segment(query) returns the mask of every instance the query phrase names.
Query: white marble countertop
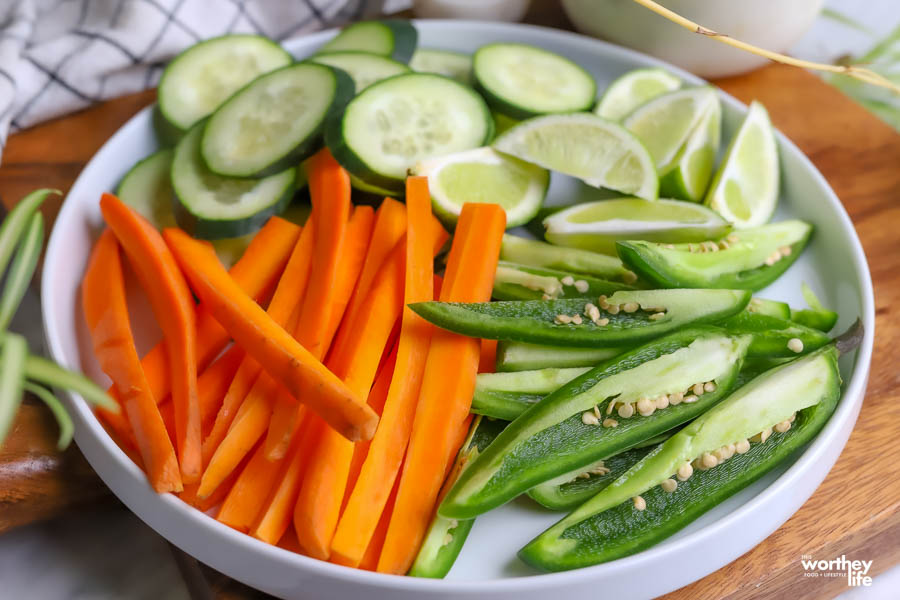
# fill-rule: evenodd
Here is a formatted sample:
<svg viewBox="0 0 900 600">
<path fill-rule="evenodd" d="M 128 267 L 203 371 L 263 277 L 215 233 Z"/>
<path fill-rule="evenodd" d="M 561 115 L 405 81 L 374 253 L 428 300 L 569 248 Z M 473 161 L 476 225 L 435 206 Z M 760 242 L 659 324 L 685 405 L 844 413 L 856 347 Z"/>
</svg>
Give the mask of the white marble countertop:
<svg viewBox="0 0 900 600">
<path fill-rule="evenodd" d="M 167 543 L 128 511 L 120 506 L 86 511 L 76 515 L 18 529 L 0 537 L 0 598 L 44 600 L 187 600 L 190 596 Z M 845 54 L 861 54 L 873 44 L 873 37 L 825 18 L 820 18 L 792 52 L 804 58 L 827 62 Z M 827 0 L 826 5 L 863 23 L 878 36 L 883 36 L 900 24 L 900 6 L 896 0 Z M 842 600 L 885 600 L 897 598 L 900 587 L 900 565 L 876 577 L 873 587 L 852 589 L 841 596 Z M 34 348 L 40 345 L 38 300 L 34 295 L 14 323 L 13 329 L 29 334 Z"/>
</svg>

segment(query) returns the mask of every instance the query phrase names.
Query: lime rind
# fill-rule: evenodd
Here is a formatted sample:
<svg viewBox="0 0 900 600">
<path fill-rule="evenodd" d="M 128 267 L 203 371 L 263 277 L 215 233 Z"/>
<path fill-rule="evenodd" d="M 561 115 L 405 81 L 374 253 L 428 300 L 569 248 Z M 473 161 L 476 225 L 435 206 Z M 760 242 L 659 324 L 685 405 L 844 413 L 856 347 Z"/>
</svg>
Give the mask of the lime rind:
<svg viewBox="0 0 900 600">
<path fill-rule="evenodd" d="M 427 176 L 434 214 L 448 227 L 454 227 L 464 204 L 468 202 L 498 204 L 505 209 L 507 217 L 507 227 L 515 227 L 531 221 L 541 208 L 549 186 L 549 172 L 540 167 L 498 152 L 489 147 L 484 147 L 418 162 L 413 170 L 414 174 Z"/>
<path fill-rule="evenodd" d="M 682 89 L 659 96 L 638 108 L 623 120 L 623 125 L 645 144 L 660 172 L 667 172 L 695 129 L 714 104 L 718 102 L 717 94 L 712 87 L 695 87 Z"/>
<path fill-rule="evenodd" d="M 717 99 L 691 134 L 667 171 L 661 174 L 660 192 L 663 196 L 694 202 L 702 201 L 712 177 L 721 142 L 721 129 L 722 115 L 721 104 Z"/>
<path fill-rule="evenodd" d="M 681 87 L 683 81 L 662 68 L 644 68 L 630 71 L 619 77 L 610 84 L 598 102 L 593 112 L 599 116 L 611 120 L 621 120 L 640 106 L 660 95 L 677 90 Z"/>
<path fill-rule="evenodd" d="M 670 199 L 659 199 L 653 202 L 637 198 L 622 198 L 590 202 L 573 206 L 547 217 L 544 221 L 546 239 L 557 245 L 584 249 L 615 255 L 615 242 L 621 240 L 641 240 L 670 243 L 678 243 L 717 239 L 731 231 L 728 222 L 715 212 L 699 204 Z"/>
<path fill-rule="evenodd" d="M 494 149 L 538 166 L 575 177 L 594 187 L 601 187 L 651 200 L 657 199 L 659 182 L 653 159 L 639 139 L 620 124 L 600 118 L 591 113 L 571 113 L 536 117 L 523 121 L 500 136 L 493 143 Z"/>
<path fill-rule="evenodd" d="M 726 153 L 725 159 L 715 175 L 705 198 L 705 204 L 733 223 L 736 228 L 746 228 L 759 226 L 768 222 L 776 209 L 779 190 L 779 167 L 777 145 L 773 128 L 766 110 L 761 103 L 754 101 Z"/>
</svg>

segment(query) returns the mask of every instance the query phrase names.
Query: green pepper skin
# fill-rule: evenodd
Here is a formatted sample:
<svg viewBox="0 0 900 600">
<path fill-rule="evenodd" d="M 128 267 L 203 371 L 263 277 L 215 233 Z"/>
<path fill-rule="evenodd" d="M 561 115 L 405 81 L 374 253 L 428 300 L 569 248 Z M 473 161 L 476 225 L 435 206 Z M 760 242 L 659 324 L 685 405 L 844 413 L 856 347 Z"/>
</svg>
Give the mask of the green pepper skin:
<svg viewBox="0 0 900 600">
<path fill-rule="evenodd" d="M 556 571 L 583 567 L 613 560 L 639 552 L 674 534 L 710 509 L 757 480 L 808 442 L 822 429 L 834 411 L 840 395 L 840 380 L 835 346 L 829 347 L 766 372 L 647 455 L 642 461 L 571 514 L 533 540 L 519 552 L 520 558 L 528 564 L 547 570 Z M 795 409 L 798 415 L 790 430 L 783 433 L 774 432 L 765 443 L 753 443 L 746 454 L 736 454 L 712 469 L 697 470 L 672 493 L 667 493 L 657 484 L 675 470 L 700 437 L 707 443 L 725 440 L 712 438 L 738 433 L 739 438 L 750 437 L 750 430 L 772 426 L 771 418 L 782 419 Z M 640 494 L 647 506 L 643 511 L 636 510 L 628 498 Z M 807 385 L 806 397 L 798 397 L 795 389 L 783 390 L 786 386 Z"/>
<path fill-rule="evenodd" d="M 492 295 L 496 300 L 541 300 L 545 294 L 555 298 L 595 298 L 601 295 L 610 295 L 617 291 L 635 289 L 629 285 L 564 271 L 536 267 L 501 261 L 498 265 Z M 580 292 L 572 285 L 565 285 L 560 281 L 568 276 L 585 282 L 588 286 L 586 291 Z M 528 279 L 532 279 L 535 285 L 529 286 Z M 546 281 L 548 285 L 541 285 Z"/>
<path fill-rule="evenodd" d="M 412 576 L 431 578 L 443 578 L 450 570 L 459 554 L 474 523 L 474 519 L 456 521 L 435 515 L 427 532 L 421 548 L 408 574 Z M 457 456 L 457 466 L 464 470 L 470 462 L 494 440 L 507 425 L 504 421 L 480 417 L 473 421 L 470 435 Z M 449 542 L 445 539 L 449 534 L 451 538 Z"/>
<path fill-rule="evenodd" d="M 738 290 L 678 290 L 642 290 L 617 292 L 608 298 L 609 303 L 621 305 L 632 302 L 649 307 L 661 307 L 667 309 L 662 318 L 652 321 L 650 313 L 640 310 L 632 313 L 620 312 L 613 314 L 601 310 L 599 315 L 610 320 L 607 325 L 599 326 L 584 315 L 587 299 L 573 299 L 538 301 L 513 301 L 465 304 L 461 303 L 429 302 L 409 304 L 412 310 L 428 321 L 442 328 L 471 337 L 516 341 L 563 346 L 584 347 L 635 345 L 689 325 L 719 322 L 741 311 L 750 300 L 749 292 Z M 583 318 L 581 324 L 560 324 L 556 317 L 561 314 Z"/>
<path fill-rule="evenodd" d="M 720 323 L 722 327 L 735 334 L 749 334 L 753 336 L 753 340 L 748 351 L 748 357 L 795 357 L 799 354 L 806 354 L 831 343 L 831 338 L 826 334 L 818 330 L 807 327 L 794 322 L 758 313 L 744 311 Z M 798 339 L 802 342 L 803 347 L 800 353 L 792 351 L 788 346 L 788 342 L 793 339 Z"/>
<path fill-rule="evenodd" d="M 706 253 L 694 253 L 689 250 L 696 244 L 676 244 L 671 249 L 664 244 L 642 241 L 617 242 L 616 250 L 623 263 L 644 279 L 662 288 L 708 288 L 760 290 L 774 281 L 790 267 L 805 247 L 812 232 L 812 226 L 801 221 L 785 221 L 752 229 L 738 230 L 731 234 L 740 240 L 727 249 Z M 770 265 L 765 264 L 767 257 L 785 245 L 791 247 L 791 253 Z"/>
<path fill-rule="evenodd" d="M 824 332 L 829 332 L 835 325 L 838 319 L 838 313 L 827 309 L 821 310 L 804 309 L 800 310 L 792 309 L 791 311 L 790 320 L 798 324 Z"/>
<path fill-rule="evenodd" d="M 590 370 L 591 367 L 561 369 L 551 368 L 505 373 L 482 373 L 477 376 L 470 412 L 490 417 L 512 421 L 528 408 L 566 383 Z"/>
<path fill-rule="evenodd" d="M 731 389 L 750 341 L 749 336 L 732 336 L 715 327 L 698 327 L 680 331 L 609 360 L 565 385 L 530 408 L 507 427 L 497 440 L 465 470 L 439 506 L 441 516 L 460 519 L 472 518 L 504 503 L 534 486 L 625 450 L 694 418 L 716 404 Z M 650 397 L 683 390 L 698 382 L 712 380 L 718 385 L 714 392 L 705 393 L 695 402 L 671 406 L 647 416 L 617 417 L 619 426 L 609 428 L 584 423 L 581 415 L 597 406 L 603 415 L 610 400 L 633 401 L 645 396 Z"/>
<path fill-rule="evenodd" d="M 787 303 L 761 298 L 753 297 L 749 302 L 746 309 L 749 312 L 767 315 L 787 320 L 791 320 L 791 311 L 790 307 Z"/>
<path fill-rule="evenodd" d="M 594 366 L 619 354 L 625 350 L 620 347 L 602 348 L 577 348 L 541 345 L 505 340 L 500 340 L 497 345 L 495 372 L 512 372 L 545 368 L 564 368 Z"/>
<path fill-rule="evenodd" d="M 527 492 L 528 496 L 543 506 L 552 510 L 561 511 L 571 511 L 595 495 L 618 478 L 636 464 L 653 449 L 653 445 L 642 447 L 633 448 L 610 457 L 604 460 L 604 466 L 611 470 L 605 475 L 591 474 L 589 478 L 576 478 L 564 483 L 547 482 L 534 487 Z"/>
</svg>

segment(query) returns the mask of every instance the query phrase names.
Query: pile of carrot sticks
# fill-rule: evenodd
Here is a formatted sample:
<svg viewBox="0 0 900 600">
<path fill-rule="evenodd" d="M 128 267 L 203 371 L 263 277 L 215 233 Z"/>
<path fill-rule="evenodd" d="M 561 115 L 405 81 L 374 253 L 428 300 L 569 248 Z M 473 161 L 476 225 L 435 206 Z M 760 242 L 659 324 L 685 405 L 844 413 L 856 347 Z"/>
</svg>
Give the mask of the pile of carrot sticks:
<svg viewBox="0 0 900 600">
<path fill-rule="evenodd" d="M 109 393 L 121 406 L 121 412 L 98 411 L 107 431 L 144 471 L 156 492 L 170 492 L 236 530 L 315 558 L 380 572 L 404 574 L 412 564 L 434 513 L 441 487 L 467 433 L 476 372 L 493 368 L 492 345 L 432 327 L 406 306 L 435 299 L 451 302 L 484 302 L 490 298 L 505 221 L 504 209 L 494 204 L 465 204 L 456 227 L 443 278 L 434 273 L 434 260 L 450 237 L 432 214 L 426 178 L 408 178 L 405 204 L 386 197 L 378 209 L 352 203 L 349 176 L 324 149 L 308 162 L 312 213 L 303 227 L 274 216 L 259 230 L 238 262 L 226 271 L 210 245 L 174 228 L 160 231 L 115 197 L 106 193 L 99 204 L 107 227 L 93 249 L 82 286 L 83 305 L 97 361 L 112 381 Z M 132 268 L 164 336 L 162 342 L 139 358 L 129 319 L 123 270 Z"/>
</svg>

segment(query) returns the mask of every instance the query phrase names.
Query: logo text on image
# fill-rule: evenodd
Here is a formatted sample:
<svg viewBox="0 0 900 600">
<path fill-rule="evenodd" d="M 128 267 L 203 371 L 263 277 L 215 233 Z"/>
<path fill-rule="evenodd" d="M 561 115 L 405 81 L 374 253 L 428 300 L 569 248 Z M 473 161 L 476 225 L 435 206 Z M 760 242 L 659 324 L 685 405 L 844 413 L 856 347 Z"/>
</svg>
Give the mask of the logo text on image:
<svg viewBox="0 0 900 600">
<path fill-rule="evenodd" d="M 848 585 L 852 587 L 861 586 L 867 587 L 872 585 L 872 577 L 867 575 L 874 561 L 870 560 L 852 560 L 843 555 L 838 558 L 827 560 L 817 560 L 809 555 L 801 555 L 801 561 L 806 577 L 846 577 Z"/>
</svg>

